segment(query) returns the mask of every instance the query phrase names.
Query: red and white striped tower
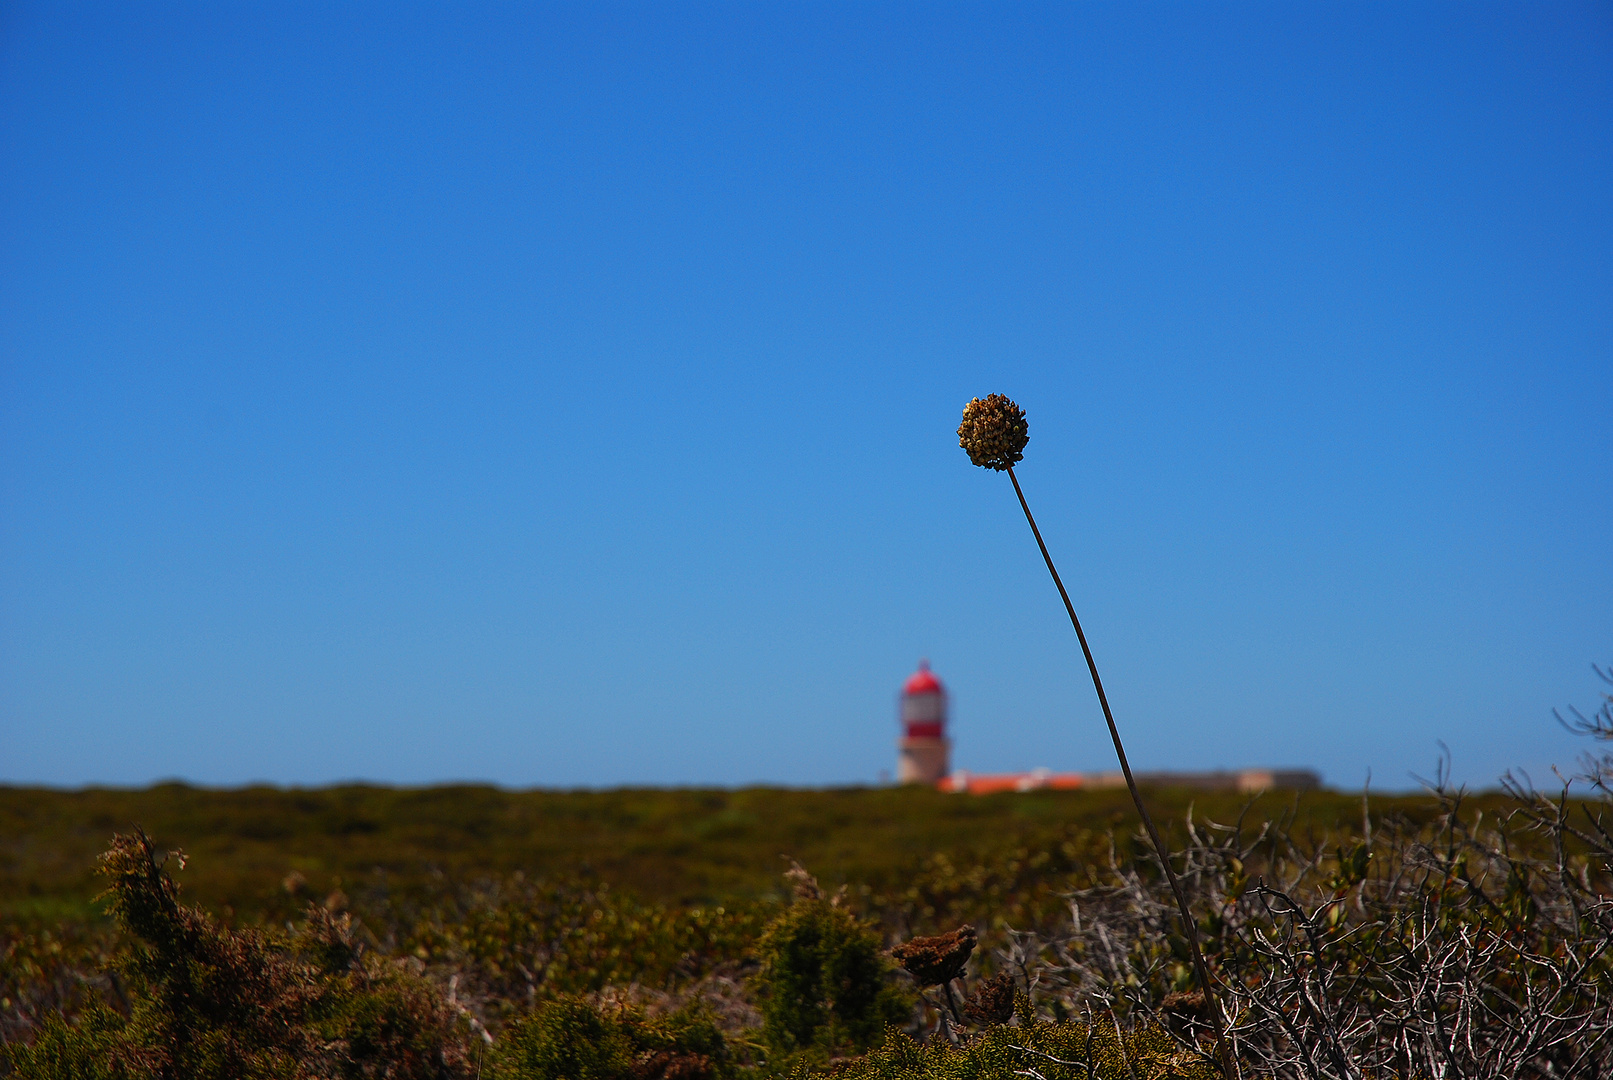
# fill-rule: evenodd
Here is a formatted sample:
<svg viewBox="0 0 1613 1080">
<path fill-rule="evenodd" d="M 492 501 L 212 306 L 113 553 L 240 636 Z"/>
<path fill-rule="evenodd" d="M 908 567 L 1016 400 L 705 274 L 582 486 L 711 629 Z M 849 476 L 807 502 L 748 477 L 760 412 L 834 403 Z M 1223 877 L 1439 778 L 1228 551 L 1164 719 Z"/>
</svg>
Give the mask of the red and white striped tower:
<svg viewBox="0 0 1613 1080">
<path fill-rule="evenodd" d="M 898 743 L 898 783 L 936 784 L 949 773 L 950 740 L 946 738 L 947 699 L 944 687 L 929 669 L 928 660 L 923 660 L 916 673 L 907 680 L 900 698 L 900 719 L 904 732 Z"/>
</svg>

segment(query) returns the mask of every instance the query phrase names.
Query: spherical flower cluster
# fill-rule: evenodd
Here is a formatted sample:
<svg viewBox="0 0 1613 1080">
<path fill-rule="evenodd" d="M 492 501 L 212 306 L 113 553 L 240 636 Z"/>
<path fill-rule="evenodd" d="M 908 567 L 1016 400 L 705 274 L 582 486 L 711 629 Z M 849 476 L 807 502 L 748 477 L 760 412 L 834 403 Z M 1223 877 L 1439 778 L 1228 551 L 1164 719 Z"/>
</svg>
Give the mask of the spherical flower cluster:
<svg viewBox="0 0 1613 1080">
<path fill-rule="evenodd" d="M 1021 460 L 1028 440 L 1028 427 L 1024 411 L 1005 395 L 991 394 L 985 399 L 975 398 L 966 405 L 958 433 L 961 447 L 966 450 L 974 465 L 1004 471 Z"/>
</svg>

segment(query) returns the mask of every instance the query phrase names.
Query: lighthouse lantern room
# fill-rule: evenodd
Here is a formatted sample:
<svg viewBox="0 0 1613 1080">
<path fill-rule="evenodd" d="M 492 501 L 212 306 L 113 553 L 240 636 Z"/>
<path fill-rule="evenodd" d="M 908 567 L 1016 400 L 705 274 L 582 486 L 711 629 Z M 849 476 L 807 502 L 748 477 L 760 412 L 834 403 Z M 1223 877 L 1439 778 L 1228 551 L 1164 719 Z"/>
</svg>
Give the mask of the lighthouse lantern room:
<svg viewBox="0 0 1613 1080">
<path fill-rule="evenodd" d="M 921 661 L 917 672 L 907 680 L 900 698 L 900 720 L 903 731 L 898 743 L 898 783 L 936 784 L 949 773 L 950 740 L 946 737 L 947 701 L 945 689 L 929 668 L 928 661 Z"/>
</svg>

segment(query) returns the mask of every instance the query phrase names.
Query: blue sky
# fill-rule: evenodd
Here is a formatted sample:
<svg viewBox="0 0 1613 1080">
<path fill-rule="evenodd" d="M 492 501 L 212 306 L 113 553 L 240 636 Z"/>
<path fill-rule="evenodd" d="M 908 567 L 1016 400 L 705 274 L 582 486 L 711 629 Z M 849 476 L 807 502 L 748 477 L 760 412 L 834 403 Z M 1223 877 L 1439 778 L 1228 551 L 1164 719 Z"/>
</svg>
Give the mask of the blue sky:
<svg viewBox="0 0 1613 1080">
<path fill-rule="evenodd" d="M 9 5 L 0 16 L 0 748 L 0 781 L 59 784 L 489 780 L 517 786 L 870 782 L 893 764 L 895 690 L 923 655 L 952 689 L 957 763 L 975 770 L 1112 767 L 1106 735 L 1072 635 L 1004 476 L 971 468 L 953 433 L 969 397 L 1004 391 L 1026 406 L 1033 436 L 1019 474 L 1083 619 L 1138 768 L 1310 764 L 1339 786 L 1405 787 L 1449 745 L 1457 778 L 1481 786 L 1512 766 L 1543 776 L 1581 749 L 1551 721 L 1551 707 L 1596 703 L 1591 663 L 1613 661 L 1613 15 L 1607 5 L 1126 5 Z"/>
</svg>

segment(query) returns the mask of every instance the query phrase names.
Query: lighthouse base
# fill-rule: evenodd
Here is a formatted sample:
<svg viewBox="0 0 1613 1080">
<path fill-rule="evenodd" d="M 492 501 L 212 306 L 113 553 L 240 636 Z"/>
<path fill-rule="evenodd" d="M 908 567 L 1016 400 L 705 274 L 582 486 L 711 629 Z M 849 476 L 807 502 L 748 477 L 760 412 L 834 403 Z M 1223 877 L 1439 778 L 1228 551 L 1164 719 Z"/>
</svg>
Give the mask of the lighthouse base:
<svg viewBox="0 0 1613 1080">
<path fill-rule="evenodd" d="M 949 773 L 950 739 L 934 737 L 907 737 L 898 740 L 897 782 L 903 784 L 936 784 Z"/>
</svg>

